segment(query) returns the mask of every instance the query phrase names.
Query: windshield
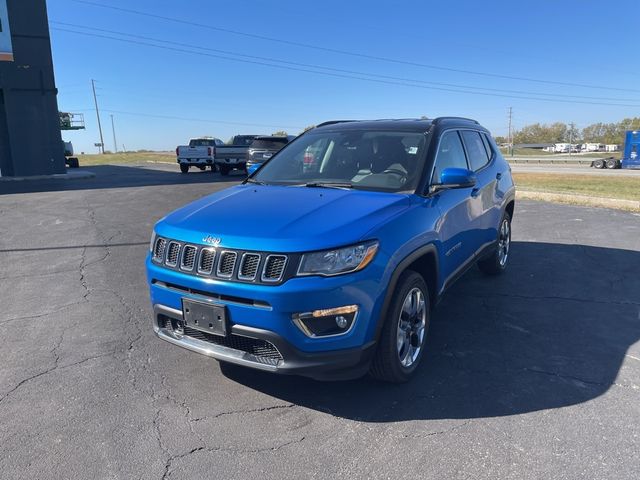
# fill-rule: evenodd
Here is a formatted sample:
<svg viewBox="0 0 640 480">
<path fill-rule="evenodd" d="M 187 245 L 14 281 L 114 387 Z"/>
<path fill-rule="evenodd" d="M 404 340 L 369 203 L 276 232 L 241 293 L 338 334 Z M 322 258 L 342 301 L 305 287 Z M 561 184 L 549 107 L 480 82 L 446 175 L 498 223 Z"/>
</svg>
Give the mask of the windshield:
<svg viewBox="0 0 640 480">
<path fill-rule="evenodd" d="M 415 190 L 424 164 L 426 135 L 418 132 L 380 131 L 328 131 L 305 134 L 279 153 L 252 177 L 257 181 L 268 184 L 322 186 L 334 186 L 373 190 L 395 192 Z"/>
</svg>

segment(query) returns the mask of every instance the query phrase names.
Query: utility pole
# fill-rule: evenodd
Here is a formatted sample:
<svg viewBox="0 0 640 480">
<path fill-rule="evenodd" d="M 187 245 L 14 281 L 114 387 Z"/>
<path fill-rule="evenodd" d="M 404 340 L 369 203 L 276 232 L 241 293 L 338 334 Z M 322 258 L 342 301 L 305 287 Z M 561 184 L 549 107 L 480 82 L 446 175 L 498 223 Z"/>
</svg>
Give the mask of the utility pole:
<svg viewBox="0 0 640 480">
<path fill-rule="evenodd" d="M 510 155 L 513 156 L 513 149 L 512 128 L 512 107 L 509 107 L 508 124 L 508 135 L 509 143 Z"/>
<path fill-rule="evenodd" d="M 115 153 L 118 153 L 118 149 L 117 144 L 116 135 L 114 123 L 114 116 L 112 113 L 110 116 L 111 118 L 112 128 L 114 145 L 115 149 Z"/>
<path fill-rule="evenodd" d="M 569 157 L 571 157 L 572 150 L 573 144 L 572 145 L 573 137 L 573 132 L 575 125 L 572 121 L 569 125 L 570 126 L 569 133 Z"/>
<path fill-rule="evenodd" d="M 104 154 L 104 144 L 103 135 L 102 131 L 98 105 L 96 92 L 95 87 L 95 80 L 91 79 L 93 93 L 96 112 L 97 118 L 100 137 L 101 149 L 101 153 Z"/>
</svg>

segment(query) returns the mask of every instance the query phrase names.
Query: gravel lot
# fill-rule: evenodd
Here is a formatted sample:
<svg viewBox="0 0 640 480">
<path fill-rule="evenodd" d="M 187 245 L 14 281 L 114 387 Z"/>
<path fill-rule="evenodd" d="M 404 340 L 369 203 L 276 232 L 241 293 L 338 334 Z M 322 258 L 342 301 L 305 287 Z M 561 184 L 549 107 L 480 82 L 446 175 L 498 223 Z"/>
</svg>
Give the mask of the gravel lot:
<svg viewBox="0 0 640 480">
<path fill-rule="evenodd" d="M 153 223 L 173 208 L 239 180 L 201 172 L 180 175 L 171 165 L 91 167 L 97 177 L 85 180 L 0 183 L 0 324 L 7 335 L 0 345 L 0 478 L 225 478 L 365 478 L 636 479 L 640 465 L 640 216 L 617 211 L 521 201 L 516 208 L 510 270 L 500 278 L 485 278 L 474 268 L 448 292 L 434 315 L 423 366 L 414 382 L 396 387 L 365 379 L 344 383 L 321 383 L 294 377 L 280 377 L 232 367 L 221 368 L 216 361 L 161 342 L 152 333 L 143 261 Z"/>
</svg>

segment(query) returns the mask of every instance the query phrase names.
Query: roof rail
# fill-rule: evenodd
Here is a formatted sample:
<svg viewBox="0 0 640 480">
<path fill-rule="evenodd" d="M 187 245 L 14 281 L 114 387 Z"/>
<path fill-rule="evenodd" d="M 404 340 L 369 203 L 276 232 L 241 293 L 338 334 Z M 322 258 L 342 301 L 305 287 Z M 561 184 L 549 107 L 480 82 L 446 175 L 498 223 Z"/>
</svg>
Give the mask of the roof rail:
<svg viewBox="0 0 640 480">
<path fill-rule="evenodd" d="M 335 124 L 349 122 L 353 122 L 357 120 L 333 120 L 331 121 L 327 121 L 319 124 L 314 127 L 315 128 L 331 125 Z"/>
<path fill-rule="evenodd" d="M 445 120 L 459 120 L 471 122 L 479 125 L 479 122 L 473 119 L 462 117 L 448 116 L 444 116 L 442 117 L 438 117 L 433 120 L 433 124 L 436 125 L 442 121 Z"/>
</svg>

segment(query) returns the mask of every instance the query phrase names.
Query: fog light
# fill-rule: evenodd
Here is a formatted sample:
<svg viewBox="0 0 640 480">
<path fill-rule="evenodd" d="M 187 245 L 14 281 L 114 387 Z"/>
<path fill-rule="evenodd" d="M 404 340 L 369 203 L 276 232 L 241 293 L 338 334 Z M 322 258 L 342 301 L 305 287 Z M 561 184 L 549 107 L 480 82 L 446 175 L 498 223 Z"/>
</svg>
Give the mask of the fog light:
<svg viewBox="0 0 640 480">
<path fill-rule="evenodd" d="M 348 324 L 348 319 L 341 315 L 337 316 L 336 316 L 335 320 L 338 327 L 342 329 L 346 328 Z"/>
<path fill-rule="evenodd" d="M 303 333 L 309 337 L 322 337 L 345 334 L 350 331 L 356 319 L 358 308 L 357 304 L 347 306 L 318 310 L 293 315 L 293 321 Z"/>
</svg>

